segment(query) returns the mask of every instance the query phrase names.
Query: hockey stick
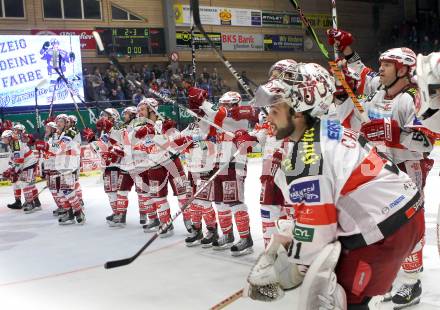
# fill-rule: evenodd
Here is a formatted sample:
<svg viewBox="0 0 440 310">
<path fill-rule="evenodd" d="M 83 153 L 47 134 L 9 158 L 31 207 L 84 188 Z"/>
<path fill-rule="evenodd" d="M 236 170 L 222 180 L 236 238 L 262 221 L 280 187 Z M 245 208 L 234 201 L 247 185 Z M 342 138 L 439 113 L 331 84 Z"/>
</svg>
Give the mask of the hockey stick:
<svg viewBox="0 0 440 310">
<path fill-rule="evenodd" d="M 36 87 L 35 85 L 35 90 L 34 94 L 35 98 L 35 109 L 36 127 L 38 137 L 40 138 L 40 129 L 41 119 L 39 111 L 38 102 L 38 91 L 41 86 L 47 82 L 47 80 L 46 79 L 42 79 Z"/>
<path fill-rule="evenodd" d="M 339 81 L 351 99 L 355 107 L 358 111 L 360 113 L 360 117 L 362 122 L 368 122 L 369 120 L 362 105 L 361 104 L 346 81 L 344 76 L 341 70 L 338 66 L 334 61 L 329 61 L 329 54 L 327 49 L 322 43 L 316 34 L 316 33 L 308 20 L 305 16 L 302 10 L 298 4 L 297 0 L 290 0 L 294 8 L 298 11 L 300 19 L 306 28 L 312 36 L 319 48 L 321 52 L 327 60 L 332 69 L 335 76 Z"/>
<path fill-rule="evenodd" d="M 331 0 L 332 4 L 332 25 L 334 30 L 338 29 L 337 28 L 337 15 L 336 0 Z M 335 60 L 338 59 L 338 54 L 336 46 L 334 46 L 334 58 Z"/>
<path fill-rule="evenodd" d="M 243 296 L 244 289 L 240 289 L 240 290 L 234 293 L 228 297 L 218 303 L 210 308 L 210 310 L 219 310 L 224 308 L 237 300 Z"/>
<path fill-rule="evenodd" d="M 438 208 L 437 221 L 437 246 L 439 254 L 440 256 L 440 204 Z"/>
<path fill-rule="evenodd" d="M 119 267 L 127 265 L 131 263 L 146 249 L 157 239 L 162 232 L 166 231 L 175 220 L 192 202 L 207 186 L 211 184 L 214 179 L 225 169 L 229 166 L 229 161 L 220 167 L 211 177 L 208 181 L 203 184 L 194 194 L 171 218 L 169 222 L 161 225 L 159 229 L 146 243 L 141 249 L 132 256 L 128 258 L 112 261 L 106 262 L 104 266 L 106 269 L 110 269 Z M 232 156 L 231 160 L 235 158 L 241 151 L 239 148 Z"/>
<path fill-rule="evenodd" d="M 230 62 L 226 58 L 222 52 L 222 51 L 217 48 L 208 35 L 205 31 L 201 23 L 199 7 L 199 0 L 191 0 L 190 4 L 192 10 L 194 23 L 196 26 L 213 49 L 222 62 L 234 77 L 239 83 L 248 95 L 253 98 L 254 94 L 253 92 L 245 82 L 242 78 L 232 66 Z"/>
</svg>

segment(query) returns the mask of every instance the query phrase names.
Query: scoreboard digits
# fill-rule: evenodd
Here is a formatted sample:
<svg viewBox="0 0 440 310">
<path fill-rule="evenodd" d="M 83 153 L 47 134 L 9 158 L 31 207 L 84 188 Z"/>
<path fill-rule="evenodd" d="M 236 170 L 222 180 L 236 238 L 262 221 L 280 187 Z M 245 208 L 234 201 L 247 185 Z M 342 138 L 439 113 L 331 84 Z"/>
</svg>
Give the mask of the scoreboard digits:
<svg viewBox="0 0 440 310">
<path fill-rule="evenodd" d="M 98 50 L 99 55 L 107 54 L 126 55 L 134 56 L 136 55 L 159 54 L 165 54 L 164 33 L 163 29 L 157 28 L 99 28 L 95 29 L 100 33 L 105 50 L 104 54 Z"/>
</svg>

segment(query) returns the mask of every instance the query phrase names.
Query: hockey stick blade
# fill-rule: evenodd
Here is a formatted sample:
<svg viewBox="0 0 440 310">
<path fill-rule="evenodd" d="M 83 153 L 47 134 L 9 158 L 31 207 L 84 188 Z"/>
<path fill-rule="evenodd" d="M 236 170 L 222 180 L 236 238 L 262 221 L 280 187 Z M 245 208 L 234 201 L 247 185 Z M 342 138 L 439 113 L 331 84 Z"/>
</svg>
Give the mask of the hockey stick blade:
<svg viewBox="0 0 440 310">
<path fill-rule="evenodd" d="M 100 35 L 97 31 L 93 31 L 92 34 L 96 42 L 98 48 L 100 52 L 104 52 L 104 46 L 101 38 Z"/>
</svg>

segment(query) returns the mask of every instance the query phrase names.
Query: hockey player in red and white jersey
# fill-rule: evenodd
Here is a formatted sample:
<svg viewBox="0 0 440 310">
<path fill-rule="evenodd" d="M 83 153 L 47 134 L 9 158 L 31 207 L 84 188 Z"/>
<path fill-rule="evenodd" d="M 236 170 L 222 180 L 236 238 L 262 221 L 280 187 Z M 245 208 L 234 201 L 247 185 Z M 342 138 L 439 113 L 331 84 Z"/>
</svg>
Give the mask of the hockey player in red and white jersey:
<svg viewBox="0 0 440 310">
<path fill-rule="evenodd" d="M 108 216 L 106 219 L 110 227 L 124 227 L 126 222 L 126 208 L 122 207 L 118 209 L 117 200 L 117 192 L 119 188 L 120 170 L 119 165 L 120 161 L 124 154 L 123 150 L 119 143 L 120 137 L 119 121 L 120 117 L 119 112 L 113 108 L 107 108 L 101 112 L 100 117 L 96 124 L 96 127 L 99 134 L 99 138 L 95 139 L 95 133 L 90 129 L 85 129 L 83 133 L 87 140 L 92 143 L 92 147 L 96 149 L 102 160 L 102 165 L 104 168 L 103 176 L 104 186 L 104 190 L 108 197 L 112 211 L 112 215 Z"/>
<path fill-rule="evenodd" d="M 365 97 L 361 102 L 370 121 L 363 124 L 354 110 L 354 106 L 350 99 L 346 100 L 340 107 L 341 114 L 339 119 L 352 128 L 361 131 L 368 139 L 376 144 L 379 150 L 387 155 L 400 169 L 408 174 L 417 185 L 422 194 L 428 173 L 433 163 L 431 159 L 424 158 L 424 154 L 432 151 L 432 140 L 420 131 L 411 128 L 420 104 L 420 100 L 416 85 L 411 82 L 416 65 L 416 55 L 411 49 L 403 47 L 390 49 L 381 54 L 379 58 L 380 66 L 377 76 L 363 64 L 358 54 L 351 49 L 352 35 L 342 30 L 328 30 L 329 41 L 333 40 L 336 45 L 347 61 L 347 66 L 357 73 L 361 77 L 357 84 L 364 84 L 363 89 Z M 422 289 L 419 277 L 423 266 L 422 253 L 425 238 L 422 238 L 412 253 L 402 265 L 404 271 L 403 284 L 392 298 L 396 308 L 402 308 L 419 302 Z"/>
<path fill-rule="evenodd" d="M 297 309 L 368 309 L 368 303 L 371 297 L 384 294 L 389 290 L 400 268 L 401 264 L 424 234 L 423 198 L 414 182 L 362 135 L 353 130 L 342 127 L 339 122 L 322 117 L 332 103 L 335 90 L 334 79 L 324 68 L 316 64 L 299 64 L 291 69 L 294 79 L 272 81 L 259 88 L 256 95 L 256 104 L 270 106 L 268 120 L 271 124 L 275 135 L 279 139 L 288 138 L 290 143 L 283 151 L 281 164 L 275 176 L 276 182 L 288 202 L 295 205 L 296 221 L 285 236 L 274 237 L 266 251 L 259 259 L 248 277 L 249 287 L 248 293 L 252 298 L 260 300 L 272 300 L 282 296 L 283 290 L 295 288 L 301 285 Z"/>
<path fill-rule="evenodd" d="M 82 142 L 81 137 L 81 133 L 77 126 L 78 122 L 77 116 L 73 115 L 68 115 L 69 123 L 69 127 L 70 129 L 75 131 L 76 133 L 75 140 L 80 146 Z M 84 205 L 81 186 L 79 180 L 80 170 L 80 166 L 78 166 L 78 168 L 75 172 L 76 181 L 75 182 L 75 191 L 79 198 L 81 203 L 82 207 L 84 207 Z"/>
<path fill-rule="evenodd" d="M 75 172 L 79 168 L 80 152 L 80 146 L 76 139 L 77 133 L 69 127 L 69 120 L 67 114 L 60 114 L 56 116 L 55 121 L 57 128 L 57 133 L 51 144 L 43 141 L 39 149 L 52 153 L 55 156 L 54 171 L 56 175 L 54 175 L 55 179 L 59 179 L 59 189 L 58 191 L 60 202 L 64 210 L 59 213 L 58 221 L 60 225 L 67 225 L 77 223 L 81 225 L 85 223 L 85 216 L 81 206 L 81 202 L 76 193 L 75 188 L 76 179 Z"/>
<path fill-rule="evenodd" d="M 38 198 L 38 192 L 35 183 L 36 172 L 37 170 L 38 158 L 30 148 L 27 143 L 23 142 L 23 136 L 20 136 L 16 131 L 8 130 L 4 130 L 1 136 L 2 142 L 10 147 L 11 153 L 11 158 L 9 164 L 9 168 L 3 172 L 3 177 L 10 179 L 13 184 L 14 184 L 20 181 L 23 188 L 23 193 L 25 198 L 25 202 L 22 207 L 20 202 L 19 205 L 16 197 L 17 206 L 16 209 L 21 209 L 21 206 L 25 213 L 31 213 L 38 210 L 41 210 L 41 204 Z"/>
<path fill-rule="evenodd" d="M 48 187 L 51 193 L 57 207 L 53 212 L 53 216 L 57 216 L 64 211 L 64 198 L 61 192 L 59 187 L 60 183 L 60 179 L 59 172 L 55 168 L 55 156 L 57 155 L 49 150 L 49 146 L 54 144 L 54 143 L 58 138 L 57 127 L 55 122 L 51 121 L 45 121 L 45 129 L 44 140 L 37 140 L 35 144 L 35 148 L 39 151 L 41 156 L 43 160 L 44 174 L 47 182 Z"/>
<path fill-rule="evenodd" d="M 157 110 L 158 102 L 152 98 L 146 98 L 141 101 L 138 106 L 138 114 L 140 118 L 145 118 L 145 124 L 134 128 L 131 137 L 133 159 L 135 168 L 132 174 L 136 174 L 136 186 L 141 200 L 139 203 L 145 208 L 148 215 L 149 221 L 144 227 L 144 231 L 147 233 L 157 230 L 159 226 L 169 222 L 171 218 L 171 212 L 168 200 L 168 182 L 169 182 L 178 201 L 180 207 L 186 203 L 186 188 L 187 180 L 178 154 L 169 150 L 169 146 L 175 136 L 172 129 L 175 123 L 170 120 L 162 120 Z M 170 225 L 167 230 L 161 233 L 160 237 L 167 237 L 173 234 L 174 226 Z"/>
<path fill-rule="evenodd" d="M 180 133 L 179 137 L 172 142 L 176 145 L 176 149 L 180 149 L 187 152 L 185 157 L 189 183 L 188 196 L 195 194 L 198 190 L 217 170 L 215 158 L 215 143 L 207 139 L 207 135 L 210 127 L 205 121 L 200 120 L 192 123 Z M 218 239 L 218 230 L 215 211 L 212 205 L 213 199 L 213 185 L 208 185 L 201 193 L 197 195 L 189 207 L 184 210 L 184 222 L 186 227 L 190 234 L 185 240 L 186 245 L 190 247 L 200 245 L 204 248 L 210 248 L 213 242 Z M 207 228 L 207 233 L 204 237 L 202 230 L 202 219 L 204 220 Z M 199 116 L 203 117 L 204 113 L 199 111 Z"/>
<path fill-rule="evenodd" d="M 231 137 L 223 132 L 219 132 L 213 127 L 211 127 L 208 136 L 216 141 L 216 160 L 218 167 L 229 162 L 229 168 L 224 170 L 213 182 L 214 194 L 220 227 L 223 233 L 222 237 L 212 243 L 214 250 L 222 250 L 230 248 L 232 256 L 238 256 L 252 253 L 253 240 L 250 233 L 249 220 L 249 215 L 247 211 L 247 207 L 244 201 L 244 184 L 246 173 L 247 156 L 246 151 L 238 156 L 232 161 L 230 161 L 231 156 L 235 153 L 236 149 Z M 196 88 L 191 88 L 189 92 L 189 107 L 197 112 L 200 108 L 205 113 L 207 118 L 223 128 L 227 131 L 232 132 L 239 130 L 247 132 L 249 125 L 249 119 L 256 119 L 256 113 L 251 106 L 241 106 L 241 96 L 236 92 L 226 92 L 219 100 L 219 110 L 212 110 L 212 104 L 206 101 L 207 96 L 206 91 Z M 240 237 L 240 241 L 233 245 L 234 239 L 232 219 L 232 214 L 234 215 L 235 221 Z"/>
<path fill-rule="evenodd" d="M 440 61 L 440 52 L 435 52 L 425 56 L 420 53 L 417 57 L 417 66 L 416 70 L 417 76 L 417 84 L 418 84 L 421 96 L 421 105 L 417 112 L 417 118 L 414 123 L 413 126 L 426 134 L 426 135 L 436 139 L 440 139 Z"/>
</svg>

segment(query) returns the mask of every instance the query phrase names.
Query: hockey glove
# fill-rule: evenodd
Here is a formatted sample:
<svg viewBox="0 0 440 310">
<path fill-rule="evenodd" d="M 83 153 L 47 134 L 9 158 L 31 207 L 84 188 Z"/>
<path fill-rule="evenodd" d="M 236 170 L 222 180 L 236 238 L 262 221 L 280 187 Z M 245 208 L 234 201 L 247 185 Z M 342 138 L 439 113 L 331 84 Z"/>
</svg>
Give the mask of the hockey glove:
<svg viewBox="0 0 440 310">
<path fill-rule="evenodd" d="M 228 116 L 232 117 L 234 120 L 239 121 L 244 119 L 248 120 L 252 122 L 258 122 L 258 117 L 255 112 L 255 110 L 250 106 L 235 106 L 230 109 L 229 114 Z"/>
<path fill-rule="evenodd" d="M 48 151 L 49 147 L 49 144 L 46 142 L 41 140 L 37 140 L 35 143 L 35 149 L 39 151 L 44 151 L 42 152 Z"/>
<path fill-rule="evenodd" d="M 152 135 L 156 134 L 155 133 L 155 129 L 153 125 L 149 124 L 143 126 L 136 130 L 135 137 L 139 139 L 142 139 L 149 134 Z"/>
<path fill-rule="evenodd" d="M 398 122 L 395 120 L 386 118 L 384 119 L 376 119 L 362 125 L 360 130 L 365 136 L 369 141 L 384 142 L 389 147 L 396 146 L 400 144 L 400 128 Z"/>
<path fill-rule="evenodd" d="M 90 142 L 95 140 L 95 134 L 91 128 L 84 128 L 82 132 L 83 136 L 86 141 Z"/>
<path fill-rule="evenodd" d="M 256 137 L 250 135 L 247 130 L 241 129 L 236 131 L 234 134 L 235 135 L 233 139 L 232 140 L 236 147 L 241 150 L 244 154 L 248 153 L 252 151 L 252 146 L 254 146 L 255 145 L 257 141 Z"/>
<path fill-rule="evenodd" d="M 106 132 L 104 133 L 109 133 L 112 127 L 113 127 L 113 123 L 109 120 L 105 118 L 101 118 L 97 121 L 96 126 L 97 130 L 102 131 Z"/>
<path fill-rule="evenodd" d="M 206 90 L 200 88 L 192 87 L 189 89 L 188 96 L 188 102 L 189 108 L 200 116 L 202 117 L 206 114 L 201 109 L 201 107 L 204 101 L 208 98 L 208 94 Z"/>
<path fill-rule="evenodd" d="M 343 52 L 346 47 L 350 46 L 353 42 L 353 38 L 351 33 L 343 30 L 331 28 L 327 30 L 327 36 L 328 42 L 331 46 L 336 45 L 337 49 L 341 52 Z"/>
</svg>

